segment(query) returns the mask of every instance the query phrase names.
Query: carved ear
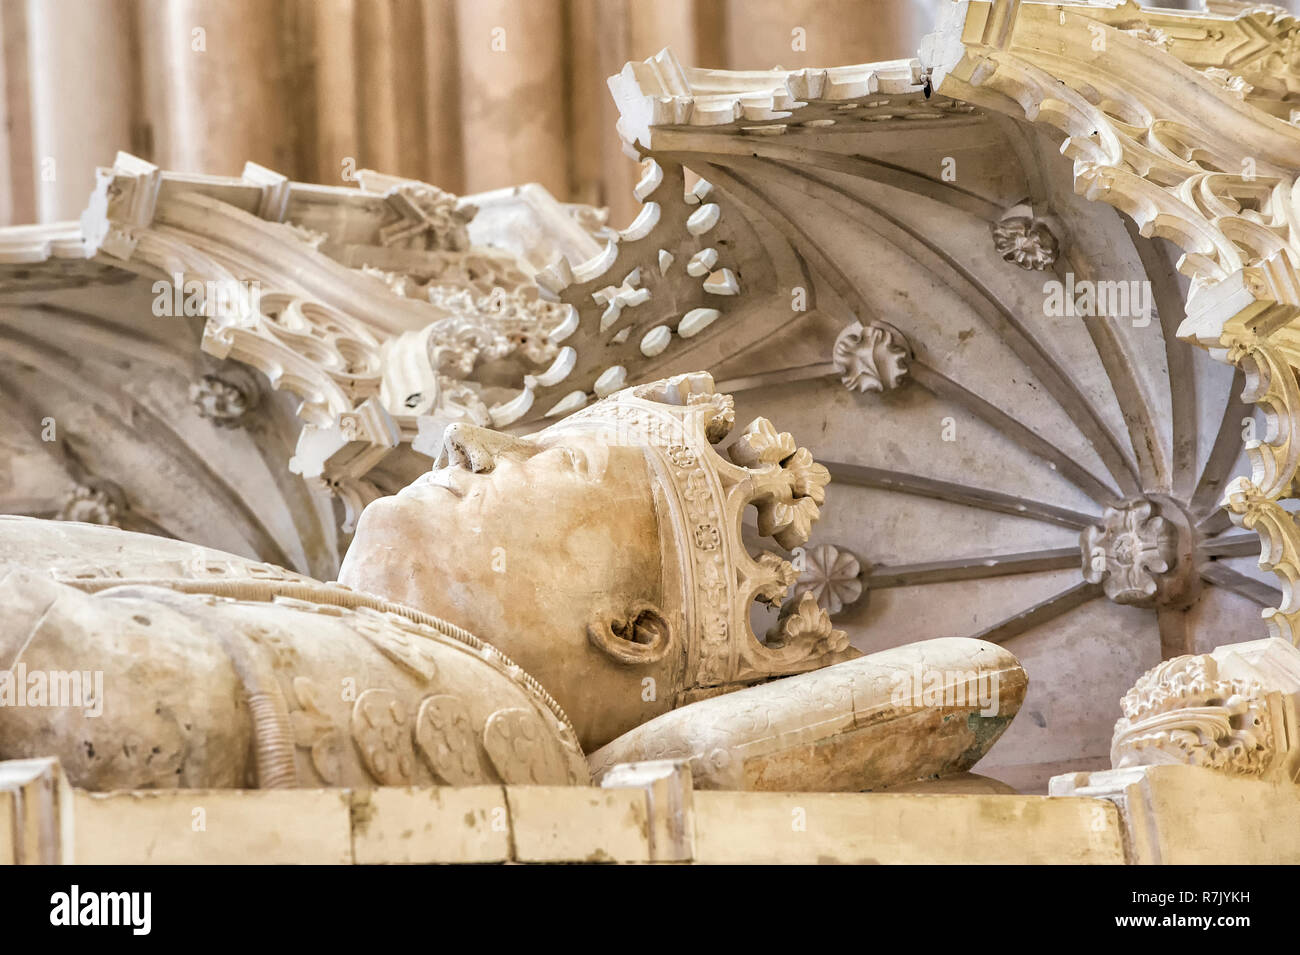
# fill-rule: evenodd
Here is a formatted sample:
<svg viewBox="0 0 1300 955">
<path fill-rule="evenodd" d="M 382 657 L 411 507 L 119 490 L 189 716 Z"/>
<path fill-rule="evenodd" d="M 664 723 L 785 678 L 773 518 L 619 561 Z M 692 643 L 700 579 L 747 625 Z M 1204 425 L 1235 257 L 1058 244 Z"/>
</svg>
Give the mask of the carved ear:
<svg viewBox="0 0 1300 955">
<path fill-rule="evenodd" d="M 657 662 L 665 656 L 671 643 L 671 633 L 667 620 L 656 606 L 643 600 L 632 604 L 624 617 L 613 619 L 601 615 L 588 624 L 588 635 L 591 643 L 622 664 L 635 665 Z"/>
</svg>

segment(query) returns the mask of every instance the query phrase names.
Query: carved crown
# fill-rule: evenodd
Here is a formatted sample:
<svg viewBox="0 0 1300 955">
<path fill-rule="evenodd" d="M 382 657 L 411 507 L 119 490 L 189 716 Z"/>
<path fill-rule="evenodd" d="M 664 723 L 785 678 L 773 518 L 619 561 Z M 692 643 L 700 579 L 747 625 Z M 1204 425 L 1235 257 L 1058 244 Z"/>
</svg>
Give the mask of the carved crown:
<svg viewBox="0 0 1300 955">
<path fill-rule="evenodd" d="M 765 417 L 753 420 L 728 450 L 728 461 L 713 448 L 731 432 L 735 418 L 733 397 L 716 393 L 711 375 L 697 372 L 626 389 L 571 415 L 547 430 L 597 431 L 611 445 L 644 447 L 659 477 L 680 562 L 686 600 L 687 689 L 719 687 L 808 671 L 858 655 L 811 595 L 783 616 L 764 642 L 752 631 L 750 613 L 754 600 L 779 607 L 797 576 L 792 564 L 774 551 L 751 556 L 743 542 L 741 528 L 746 507 L 756 508 L 759 534 L 790 550 L 805 543 L 819 515 L 830 473 L 787 433 L 780 433 Z"/>
</svg>

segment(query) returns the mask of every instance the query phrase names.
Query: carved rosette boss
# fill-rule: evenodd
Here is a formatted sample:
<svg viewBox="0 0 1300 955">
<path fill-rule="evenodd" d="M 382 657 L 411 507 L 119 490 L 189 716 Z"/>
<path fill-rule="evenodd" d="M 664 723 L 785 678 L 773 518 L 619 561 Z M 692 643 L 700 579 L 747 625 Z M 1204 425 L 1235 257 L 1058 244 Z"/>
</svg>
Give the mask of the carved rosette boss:
<svg viewBox="0 0 1300 955">
<path fill-rule="evenodd" d="M 1025 202 L 1010 208 L 993 227 L 992 232 L 995 249 L 1002 258 L 1026 270 L 1046 270 L 1054 264 L 1058 255 L 1058 243 L 1047 223 L 1035 215 L 1031 206 Z"/>
<path fill-rule="evenodd" d="M 1106 596 L 1117 603 L 1136 605 L 1148 604 L 1157 596 L 1162 577 L 1174 567 L 1178 552 L 1177 530 L 1173 523 L 1153 511 L 1152 502 L 1140 501 L 1117 508 L 1107 507 L 1101 524 L 1088 527 L 1080 534 L 1084 579 L 1091 583 L 1101 584 Z"/>
<path fill-rule="evenodd" d="M 1101 586 L 1105 596 L 1116 603 L 1147 608 L 1185 608 L 1195 600 L 1201 589 L 1196 546 L 1197 535 L 1183 506 L 1172 499 L 1159 495 L 1152 499 L 1138 499 L 1107 507 L 1099 524 L 1088 527 L 1080 535 L 1082 574 L 1085 581 Z"/>
<path fill-rule="evenodd" d="M 260 396 L 257 382 L 248 369 L 233 365 L 215 374 L 206 374 L 189 386 L 189 398 L 197 413 L 218 427 L 227 428 L 241 426 L 245 421 L 246 415 L 258 405 Z"/>
<path fill-rule="evenodd" d="M 830 544 L 823 544 L 807 548 L 803 556 L 804 567 L 795 584 L 792 593 L 792 600 L 801 600 L 805 593 L 811 593 L 818 606 L 833 617 L 841 612 L 845 607 L 853 604 L 861 597 L 863 589 L 861 578 L 862 569 L 859 560 L 851 553 Z"/>
<path fill-rule="evenodd" d="M 64 500 L 54 519 L 60 521 L 96 524 L 110 526 L 120 526 L 120 512 L 119 501 L 122 494 L 114 488 L 112 493 L 103 487 L 87 485 L 78 485 Z"/>
<path fill-rule="evenodd" d="M 832 362 L 845 387 L 860 392 L 883 392 L 897 389 L 905 376 L 912 354 L 910 343 L 898 329 L 884 321 L 874 320 L 866 324 L 855 322 L 846 327 L 837 338 L 832 351 Z"/>
</svg>

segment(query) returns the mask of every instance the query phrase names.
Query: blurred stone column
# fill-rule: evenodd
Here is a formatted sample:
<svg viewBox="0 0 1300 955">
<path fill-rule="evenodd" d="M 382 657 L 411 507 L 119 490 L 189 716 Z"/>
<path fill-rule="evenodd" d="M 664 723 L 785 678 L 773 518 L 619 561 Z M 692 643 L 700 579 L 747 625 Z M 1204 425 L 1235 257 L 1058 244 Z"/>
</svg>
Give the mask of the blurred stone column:
<svg viewBox="0 0 1300 955">
<path fill-rule="evenodd" d="M 932 29 L 939 3 L 910 0 L 728 0 L 727 19 L 729 69 L 760 70 L 780 66 L 788 70 L 809 66 L 830 67 L 915 57 L 922 37 Z"/>
<path fill-rule="evenodd" d="M 355 37 L 355 0 L 315 0 L 312 11 L 315 76 L 315 98 L 317 103 L 328 104 L 328 108 L 316 107 L 314 179 L 324 184 L 341 185 L 365 164 L 364 157 L 358 157 Z"/>
<path fill-rule="evenodd" d="M 459 62 L 453 0 L 316 0 L 311 9 L 315 95 L 315 127 L 312 170 L 323 183 L 337 184 L 357 169 L 369 168 L 389 174 L 421 179 L 455 192 L 463 189 L 458 82 Z"/>
<path fill-rule="evenodd" d="M 393 175 L 418 176 L 420 169 L 400 169 L 401 148 L 398 127 L 398 91 L 395 72 L 396 50 L 399 41 L 395 3 L 390 0 L 370 0 L 357 5 L 355 61 L 358 83 L 357 101 L 359 130 L 358 159 L 361 166 Z M 423 94 L 422 84 L 412 83 L 401 91 L 407 96 Z M 330 109 L 328 102 L 321 100 L 321 111 Z"/>
<path fill-rule="evenodd" d="M 117 151 L 131 149 L 132 110 L 136 94 L 134 57 L 131 48 L 132 15 L 129 0 L 29 0 L 26 8 L 28 85 L 30 91 L 32 168 L 36 218 L 44 223 L 77 217 L 86 204 L 94 184 L 94 168 L 111 164 Z"/>
<path fill-rule="evenodd" d="M 35 198 L 33 194 L 34 174 L 27 51 L 26 0 L 0 0 L 0 78 L 3 82 L 3 121 L 0 128 L 0 225 L 28 224 L 36 221 Z"/>
<path fill-rule="evenodd" d="M 570 7 L 570 31 L 572 82 L 572 177 L 575 200 L 611 208 L 610 225 L 625 228 L 640 207 L 631 192 L 640 173 L 637 164 L 624 154 L 615 126 L 618 118 L 606 81 L 629 61 L 646 59 L 668 46 L 685 66 L 698 65 L 698 0 L 572 0 Z"/>
<path fill-rule="evenodd" d="M 423 0 L 426 163 L 425 180 L 457 193 L 465 191 L 465 178 L 460 109 L 460 55 L 457 47 L 456 0 Z"/>
<path fill-rule="evenodd" d="M 263 0 L 138 0 L 139 36 L 146 79 L 146 107 L 154 142 L 154 163 L 171 170 L 236 176 L 248 160 L 291 174 L 294 170 L 294 129 L 284 103 L 286 48 L 295 38 L 285 35 L 284 5 Z"/>
<path fill-rule="evenodd" d="M 561 198 L 568 195 L 566 46 L 564 0 L 456 0 L 456 25 L 461 66 L 460 105 L 467 193 L 537 181 Z"/>
</svg>

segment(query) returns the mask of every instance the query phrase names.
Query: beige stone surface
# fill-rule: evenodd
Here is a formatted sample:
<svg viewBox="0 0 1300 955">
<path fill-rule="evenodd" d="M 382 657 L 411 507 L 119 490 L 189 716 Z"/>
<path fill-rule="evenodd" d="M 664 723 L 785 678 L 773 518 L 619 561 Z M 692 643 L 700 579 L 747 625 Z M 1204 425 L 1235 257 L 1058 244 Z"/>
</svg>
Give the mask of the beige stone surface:
<svg viewBox="0 0 1300 955">
<path fill-rule="evenodd" d="M 18 841 L 16 831 L 18 816 L 17 795 L 9 791 L 0 791 L 0 865 L 10 865 L 22 863 L 17 853 Z"/>
<path fill-rule="evenodd" d="M 512 856 L 511 833 L 505 793 L 501 786 L 421 788 L 384 787 L 352 793 L 352 834 L 354 861 L 359 864 L 483 863 L 508 861 Z"/>
<path fill-rule="evenodd" d="M 689 763 L 683 760 L 665 759 L 643 762 L 619 764 L 606 773 L 600 781 L 603 788 L 627 788 L 643 790 L 646 798 L 649 859 L 656 862 L 690 861 L 694 856 L 693 779 Z"/>
<path fill-rule="evenodd" d="M 1130 864 L 1223 866 L 1228 865 L 1300 864 L 1300 793 L 1294 783 L 1235 777 L 1201 766 L 1160 765 L 1054 777 L 1052 792 L 1111 800 L 1118 806 Z"/>
<path fill-rule="evenodd" d="M 1103 800 L 1030 796 L 795 793 L 728 793 L 703 791 L 695 794 L 697 863 L 840 864 L 1122 864 L 1124 860 L 1117 809 Z"/>
<path fill-rule="evenodd" d="M 607 788 L 526 786 L 260 791 L 141 791 L 110 794 L 68 793 L 63 803 L 47 801 L 23 837 L 42 847 L 16 861 L 35 862 L 44 853 L 78 862 L 143 864 L 262 862 L 333 864 L 463 862 L 622 862 L 906 864 L 1268 864 L 1300 862 L 1300 796 L 1292 783 L 1232 777 L 1220 771 L 1196 766 L 1150 766 L 1057 777 L 1050 797 L 988 792 L 989 781 L 967 774 L 887 793 L 769 793 L 681 790 L 690 768 L 671 760 L 627 765 L 608 777 Z M 48 781 L 58 768 L 21 761 L 0 764 L 0 781 Z M 0 786 L 0 823 L 10 823 L 15 788 Z M 14 828 L 0 828 L 0 842 L 13 862 Z M 49 839 L 51 812 L 57 812 L 61 844 Z"/>
<path fill-rule="evenodd" d="M 895 793 L 1019 795 L 1016 789 L 1009 785 L 996 779 L 976 773 L 955 773 L 954 774 L 936 779 L 928 779 L 901 783 L 887 788 L 882 792 Z"/>
<path fill-rule="evenodd" d="M 141 791 L 105 794 L 77 792 L 75 799 L 76 848 L 73 861 L 78 864 L 343 864 L 353 862 L 350 790 L 339 789 L 282 791 L 240 790 Z"/>
<path fill-rule="evenodd" d="M 642 789 L 566 789 L 550 787 L 511 787 L 505 789 L 510 811 L 515 860 L 521 862 L 647 862 L 651 860 L 646 795 Z"/>
</svg>

